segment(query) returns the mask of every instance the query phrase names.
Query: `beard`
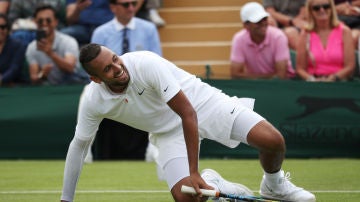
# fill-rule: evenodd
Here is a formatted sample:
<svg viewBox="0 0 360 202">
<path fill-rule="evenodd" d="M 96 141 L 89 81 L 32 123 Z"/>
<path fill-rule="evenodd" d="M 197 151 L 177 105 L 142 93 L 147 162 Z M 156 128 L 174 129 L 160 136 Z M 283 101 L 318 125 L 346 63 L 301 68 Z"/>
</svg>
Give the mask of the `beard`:
<svg viewBox="0 0 360 202">
<path fill-rule="evenodd" d="M 130 77 L 127 70 L 125 68 L 123 74 L 121 74 L 121 71 L 116 73 L 115 74 L 113 78 L 107 79 L 105 80 L 104 78 L 103 82 L 107 85 L 113 90 L 117 89 L 118 90 L 122 91 L 127 88 L 128 85 L 130 80 Z"/>
</svg>

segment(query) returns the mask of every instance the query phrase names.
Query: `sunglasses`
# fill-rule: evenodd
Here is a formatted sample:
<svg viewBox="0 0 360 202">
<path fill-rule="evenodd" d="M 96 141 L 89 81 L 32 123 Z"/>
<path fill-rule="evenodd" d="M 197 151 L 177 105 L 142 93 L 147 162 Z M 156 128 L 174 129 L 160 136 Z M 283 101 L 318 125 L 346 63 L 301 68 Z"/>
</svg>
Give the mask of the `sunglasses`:
<svg viewBox="0 0 360 202">
<path fill-rule="evenodd" d="M 125 8 L 129 8 L 130 4 L 134 7 L 137 5 L 137 1 L 133 1 L 129 2 L 125 2 L 123 3 L 117 2 L 113 4 L 117 5 L 120 5 L 124 7 Z"/>
<path fill-rule="evenodd" d="M 52 20 L 51 18 L 39 18 L 37 21 L 37 23 L 40 25 L 44 25 L 42 24 L 46 22 L 47 24 L 51 24 Z"/>
<path fill-rule="evenodd" d="M 329 4 L 322 4 L 318 5 L 313 5 L 311 8 L 313 9 L 311 10 L 318 11 L 322 8 L 325 10 L 328 9 L 330 9 L 331 5 Z"/>
<path fill-rule="evenodd" d="M 0 29 L 4 30 L 8 28 L 8 25 L 6 24 L 2 24 L 1 26 L 0 24 Z"/>
</svg>

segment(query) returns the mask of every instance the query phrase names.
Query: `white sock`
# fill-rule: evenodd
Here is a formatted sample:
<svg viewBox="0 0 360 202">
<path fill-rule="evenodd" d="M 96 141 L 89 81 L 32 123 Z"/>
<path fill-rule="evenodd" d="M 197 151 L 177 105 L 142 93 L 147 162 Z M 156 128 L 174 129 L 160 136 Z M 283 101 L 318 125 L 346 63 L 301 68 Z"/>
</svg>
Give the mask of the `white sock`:
<svg viewBox="0 0 360 202">
<path fill-rule="evenodd" d="M 279 172 L 273 173 L 268 173 L 264 172 L 266 181 L 270 183 L 276 184 L 280 183 L 279 182 L 278 178 L 279 179 L 282 177 L 281 170 L 277 171 Z"/>
</svg>

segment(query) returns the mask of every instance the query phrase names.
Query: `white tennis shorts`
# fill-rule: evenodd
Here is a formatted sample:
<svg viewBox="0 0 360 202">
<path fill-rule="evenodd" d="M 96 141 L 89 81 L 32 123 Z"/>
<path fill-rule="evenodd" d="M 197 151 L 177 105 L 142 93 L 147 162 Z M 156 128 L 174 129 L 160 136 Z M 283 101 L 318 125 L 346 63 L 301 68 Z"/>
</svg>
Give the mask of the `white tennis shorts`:
<svg viewBox="0 0 360 202">
<path fill-rule="evenodd" d="M 170 190 L 175 184 L 185 177 L 189 176 L 189 169 L 187 157 L 187 152 L 184 137 L 181 128 L 176 133 L 168 134 L 159 136 L 156 138 L 157 146 L 159 150 L 159 159 L 167 159 L 165 162 L 157 161 L 160 169 L 162 169 L 164 177 L 167 182 L 168 186 Z M 233 125 L 230 136 L 229 138 L 240 143 L 241 142 L 247 144 L 247 136 L 250 130 L 258 123 L 265 119 L 255 112 L 250 109 L 243 109 L 238 115 L 235 119 Z M 202 138 L 206 138 L 206 134 L 202 134 Z"/>
</svg>

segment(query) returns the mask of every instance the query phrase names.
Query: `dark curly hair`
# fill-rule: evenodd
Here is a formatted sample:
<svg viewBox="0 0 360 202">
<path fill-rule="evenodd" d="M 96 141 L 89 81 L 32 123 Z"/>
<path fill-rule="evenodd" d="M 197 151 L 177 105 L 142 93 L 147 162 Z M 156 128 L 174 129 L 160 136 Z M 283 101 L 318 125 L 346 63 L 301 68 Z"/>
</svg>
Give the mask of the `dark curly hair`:
<svg viewBox="0 0 360 202">
<path fill-rule="evenodd" d="M 93 43 L 91 43 L 82 47 L 80 50 L 79 60 L 82 66 L 87 73 L 91 75 L 95 75 L 94 74 L 91 70 L 88 64 L 90 62 L 97 57 L 100 53 L 101 49 L 101 45 Z"/>
<path fill-rule="evenodd" d="M 55 9 L 53 6 L 46 4 L 39 4 L 35 9 L 34 14 L 33 12 L 33 17 L 36 18 L 37 14 L 41 11 L 46 10 L 50 10 L 52 11 L 54 16 L 57 20 L 58 17 Z"/>
</svg>

